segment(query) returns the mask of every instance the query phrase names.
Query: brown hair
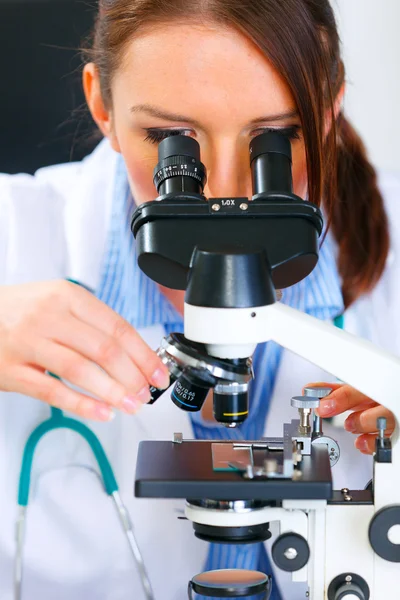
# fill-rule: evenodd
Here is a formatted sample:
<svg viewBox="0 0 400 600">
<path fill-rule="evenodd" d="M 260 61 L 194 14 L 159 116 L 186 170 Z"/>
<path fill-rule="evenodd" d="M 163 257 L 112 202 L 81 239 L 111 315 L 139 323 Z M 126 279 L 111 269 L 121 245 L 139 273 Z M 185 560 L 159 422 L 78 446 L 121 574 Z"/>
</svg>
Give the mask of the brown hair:
<svg viewBox="0 0 400 600">
<path fill-rule="evenodd" d="M 298 109 L 302 126 L 307 158 L 309 200 L 321 206 L 321 198 L 338 245 L 338 265 L 346 307 L 360 296 L 372 290 L 382 275 L 389 248 L 388 224 L 381 195 L 377 187 L 376 174 L 367 157 L 362 141 L 342 113 L 335 120 L 334 101 L 344 81 L 345 73 L 340 54 L 340 43 L 334 13 L 328 0 L 151 0 L 100 0 L 100 7 L 95 26 L 92 48 L 85 56 L 95 62 L 99 70 L 103 100 L 110 108 L 112 78 L 122 59 L 126 44 L 137 31 L 146 26 L 174 21 L 187 23 L 188 18 L 201 22 L 211 22 L 233 27 L 240 31 L 256 44 L 288 84 Z M 331 113 L 332 125 L 326 138 L 324 129 L 327 111 Z"/>
</svg>

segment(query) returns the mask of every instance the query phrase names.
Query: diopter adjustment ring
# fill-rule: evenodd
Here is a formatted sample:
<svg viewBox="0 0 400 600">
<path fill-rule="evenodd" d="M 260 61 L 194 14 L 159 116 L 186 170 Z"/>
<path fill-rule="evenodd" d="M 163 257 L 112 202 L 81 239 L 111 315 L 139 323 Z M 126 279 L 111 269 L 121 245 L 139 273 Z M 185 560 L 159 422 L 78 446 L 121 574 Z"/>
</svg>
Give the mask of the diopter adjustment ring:
<svg viewBox="0 0 400 600">
<path fill-rule="evenodd" d="M 201 162 L 190 156 L 178 155 L 174 155 L 160 161 L 156 166 L 154 171 L 153 182 L 158 191 L 163 182 L 172 177 L 179 176 L 189 177 L 195 180 L 199 183 L 203 190 L 207 181 L 206 168 Z"/>
</svg>

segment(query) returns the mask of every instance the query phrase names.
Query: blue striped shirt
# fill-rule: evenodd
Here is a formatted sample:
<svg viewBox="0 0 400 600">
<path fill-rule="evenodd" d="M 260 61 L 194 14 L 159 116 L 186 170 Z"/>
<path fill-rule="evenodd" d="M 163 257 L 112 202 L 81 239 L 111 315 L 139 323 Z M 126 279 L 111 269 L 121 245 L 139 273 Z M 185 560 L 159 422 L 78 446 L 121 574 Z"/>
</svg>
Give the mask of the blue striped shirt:
<svg viewBox="0 0 400 600">
<path fill-rule="evenodd" d="M 144 274 L 137 265 L 135 243 L 130 227 L 131 217 L 135 207 L 130 191 L 124 163 L 122 159 L 118 163 L 112 207 L 112 211 L 101 281 L 97 296 L 136 328 L 142 328 L 162 323 L 167 333 L 183 331 L 183 321 L 181 316 L 160 291 L 157 285 Z M 191 413 L 194 437 L 204 439 L 259 439 L 263 434 L 268 413 L 269 401 L 272 395 L 283 349 L 274 343 L 269 342 L 258 346 L 253 358 L 255 378 L 251 385 L 249 395 L 250 413 L 248 419 L 236 429 L 229 429 L 204 420 L 201 413 Z M 318 265 L 306 279 L 283 292 L 282 302 L 321 319 L 332 319 L 343 312 L 343 304 L 333 248 L 328 236 L 321 250 Z M 211 544 L 204 570 L 227 568 L 242 568 L 262 571 L 270 575 L 272 569 L 263 543 L 243 545 Z M 275 588 L 270 600 L 280 600 L 279 590 Z"/>
</svg>

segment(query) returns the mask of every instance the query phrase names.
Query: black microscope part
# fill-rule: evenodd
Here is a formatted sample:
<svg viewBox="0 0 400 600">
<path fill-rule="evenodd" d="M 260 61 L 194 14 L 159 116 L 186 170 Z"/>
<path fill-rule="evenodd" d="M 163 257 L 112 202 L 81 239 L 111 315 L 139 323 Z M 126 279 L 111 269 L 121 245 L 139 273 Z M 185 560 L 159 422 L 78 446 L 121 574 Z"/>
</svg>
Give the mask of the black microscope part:
<svg viewBox="0 0 400 600">
<path fill-rule="evenodd" d="M 302 465 L 302 476 L 300 480 L 284 479 L 255 479 L 250 482 L 235 471 L 223 472 L 214 470 L 212 458 L 212 446 L 219 441 L 193 441 L 187 443 L 177 444 L 167 441 L 143 441 L 139 443 L 135 480 L 135 496 L 151 498 L 177 498 L 199 500 L 206 498 L 213 500 L 241 500 L 279 501 L 283 498 L 304 500 L 308 499 L 329 500 L 332 496 L 332 474 L 327 446 L 321 444 L 313 447 L 312 456 L 303 456 Z"/>
<path fill-rule="evenodd" d="M 378 436 L 375 443 L 375 453 L 374 458 L 375 462 L 382 463 L 392 463 L 392 446 L 391 439 L 386 437 L 382 439 Z"/>
<path fill-rule="evenodd" d="M 185 301 L 189 305 L 216 308 L 248 308 L 272 305 L 276 298 L 274 287 L 272 283 L 268 261 L 265 251 L 261 249 L 248 250 L 245 254 L 242 249 L 226 246 L 223 252 L 209 252 L 198 247 L 194 250 L 187 282 Z"/>
<path fill-rule="evenodd" d="M 189 136 L 181 135 L 177 135 L 175 136 L 170 136 L 161 141 L 158 147 L 158 160 L 161 161 L 176 155 L 181 155 L 193 158 L 200 163 L 201 158 L 200 155 L 200 147 L 197 141 Z"/>
<path fill-rule="evenodd" d="M 334 578 L 331 582 L 328 589 L 328 600 L 344 600 L 351 594 L 355 597 L 361 600 L 370 600 L 370 590 L 366 581 L 361 577 L 354 573 L 350 572 L 348 573 L 343 573 Z"/>
<path fill-rule="evenodd" d="M 271 553 L 273 560 L 277 567 L 286 572 L 295 572 L 307 565 L 310 557 L 310 549 L 307 540 L 300 535 L 295 533 L 285 533 L 278 537 L 273 544 Z M 291 558 L 287 556 L 288 551 L 292 549 L 298 554 L 295 557 Z"/>
<path fill-rule="evenodd" d="M 200 411 L 207 397 L 210 387 L 202 385 L 202 380 L 198 378 L 191 376 L 189 370 L 180 376 L 176 382 L 170 398 L 176 406 L 188 412 L 195 412 Z"/>
<path fill-rule="evenodd" d="M 206 525 L 197 523 L 193 523 L 193 527 L 196 537 L 201 540 L 210 543 L 233 544 L 249 544 L 263 542 L 269 539 L 272 535 L 269 529 L 269 523 L 246 526 L 234 527 L 225 527 Z"/>
<path fill-rule="evenodd" d="M 168 137 L 161 142 L 158 147 L 158 151 L 159 161 L 155 168 L 153 182 L 160 196 L 183 193 L 202 195 L 203 190 L 206 182 L 206 169 L 200 160 L 200 147 L 197 141 L 187 136 L 179 135 Z"/>
<path fill-rule="evenodd" d="M 155 180 L 159 195 L 156 202 L 148 202 L 138 207 L 132 217 L 131 229 L 136 240 L 138 263 L 142 271 L 154 281 L 169 288 L 186 290 L 190 266 L 195 248 L 217 253 L 225 252 L 233 247 L 244 255 L 257 249 L 265 252 L 269 284 L 276 289 L 282 289 L 293 285 L 305 278 L 314 268 L 318 260 L 319 248 L 318 239 L 323 227 L 322 213 L 317 206 L 301 199 L 292 193 L 292 179 L 290 165 L 291 143 L 280 134 L 268 133 L 257 137 L 251 142 L 255 158 L 251 163 L 254 193 L 251 202 L 248 198 L 206 199 L 202 194 L 202 186 L 205 181 L 205 170 L 198 160 L 199 150 L 197 142 L 186 136 L 172 136 L 161 142 L 160 160 Z M 197 192 L 192 191 L 198 186 Z"/>
<path fill-rule="evenodd" d="M 246 420 L 249 411 L 248 392 L 233 393 L 229 394 L 223 393 L 218 393 L 214 388 L 213 397 L 213 408 L 214 416 L 217 422 L 228 425 L 231 424 L 238 424 L 242 423 Z"/>
<path fill-rule="evenodd" d="M 222 396 L 221 407 L 216 409 L 216 417 L 222 414 L 221 419 L 222 424 L 240 423 L 247 417 L 247 393 L 234 393 L 235 389 L 231 384 L 235 382 L 238 377 L 241 382 L 250 381 L 252 374 L 252 364 L 250 359 L 222 359 L 210 356 L 207 352 L 205 345 L 189 341 L 180 333 L 171 333 L 165 339 L 160 349 L 160 355 L 166 357 L 170 373 L 170 384 L 175 383 L 172 393 L 171 398 L 175 405 L 184 410 L 190 412 L 200 411 L 207 397 L 209 391 L 220 384 L 224 386 L 217 398 Z M 151 399 L 150 404 L 154 404 L 159 397 L 163 394 L 163 390 L 150 387 Z M 222 394 L 223 391 L 232 391 L 232 394 Z M 214 374 L 219 371 L 219 376 Z"/>
<path fill-rule="evenodd" d="M 375 514 L 370 523 L 369 530 L 369 540 L 372 548 L 379 557 L 390 562 L 400 563 L 400 545 L 392 543 L 389 538 L 388 534 L 391 528 L 397 525 L 400 525 L 400 505 L 392 505 L 383 508 Z"/>
<path fill-rule="evenodd" d="M 281 134 L 268 132 L 255 137 L 250 144 L 251 167 L 253 191 L 253 200 L 260 194 L 271 193 L 275 192 L 292 194 L 293 190 L 292 179 L 292 158 L 290 141 Z"/>
<path fill-rule="evenodd" d="M 153 386 L 150 386 L 149 391 L 150 389 L 151 399 L 148 404 L 151 405 L 155 403 L 166 391 L 176 380 L 176 376 L 175 378 L 170 372 L 170 381 L 168 387 L 164 389 L 160 390 L 160 389 Z"/>
<path fill-rule="evenodd" d="M 272 588 L 272 577 L 257 571 L 251 571 L 240 569 L 225 569 L 202 573 L 193 577 L 188 586 L 188 592 L 189 600 L 192 600 L 192 591 L 202 596 L 217 598 L 224 598 L 253 597 L 257 595 L 263 594 L 263 600 L 269 600 Z"/>
</svg>

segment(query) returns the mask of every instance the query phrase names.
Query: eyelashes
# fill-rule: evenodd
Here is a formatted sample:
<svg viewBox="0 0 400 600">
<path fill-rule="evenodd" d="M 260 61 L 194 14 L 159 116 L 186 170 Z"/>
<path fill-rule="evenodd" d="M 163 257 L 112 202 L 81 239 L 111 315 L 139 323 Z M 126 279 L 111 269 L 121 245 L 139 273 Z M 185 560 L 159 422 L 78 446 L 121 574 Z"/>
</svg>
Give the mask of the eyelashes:
<svg viewBox="0 0 400 600">
<path fill-rule="evenodd" d="M 145 129 L 147 136 L 143 139 L 153 144 L 159 144 L 160 142 L 168 137 L 179 135 L 185 135 L 191 132 L 189 130 L 167 129 L 147 128 Z M 286 128 L 261 128 L 255 131 L 254 137 L 266 132 L 275 132 L 291 140 L 297 140 L 301 139 L 301 125 L 294 125 Z"/>
<path fill-rule="evenodd" d="M 187 130 L 171 130 L 163 129 L 149 128 L 146 129 L 147 135 L 144 141 L 148 141 L 154 144 L 157 144 L 168 137 L 179 135 L 183 135 L 189 131 Z"/>
<path fill-rule="evenodd" d="M 301 139 L 301 125 L 294 125 L 284 128 L 263 128 L 256 130 L 254 137 L 263 133 L 270 132 L 277 133 L 291 140 L 297 140 Z"/>
</svg>

